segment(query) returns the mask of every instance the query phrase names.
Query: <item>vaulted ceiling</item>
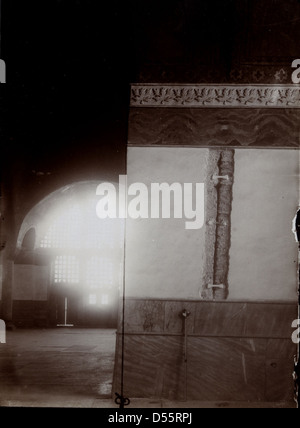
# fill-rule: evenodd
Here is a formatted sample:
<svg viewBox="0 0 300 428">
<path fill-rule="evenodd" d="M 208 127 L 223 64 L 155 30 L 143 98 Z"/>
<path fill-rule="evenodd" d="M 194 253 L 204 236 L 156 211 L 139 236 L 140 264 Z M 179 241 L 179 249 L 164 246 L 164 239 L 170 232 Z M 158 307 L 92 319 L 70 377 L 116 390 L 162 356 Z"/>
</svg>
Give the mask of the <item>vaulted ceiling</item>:
<svg viewBox="0 0 300 428">
<path fill-rule="evenodd" d="M 30 171 L 75 170 L 86 179 L 100 167 L 104 170 L 112 169 L 116 173 L 123 169 L 127 130 L 127 120 L 129 100 L 129 86 L 131 82 L 240 83 L 291 83 L 291 62 L 299 57 L 300 23 L 300 0 L 127 0 L 112 0 L 105 2 L 94 0 L 48 0 L 27 2 L 14 0 L 2 3 L 2 57 L 7 63 L 7 85 L 1 86 L 2 110 L 0 126 L 1 132 L 2 167 L 15 171 Z"/>
</svg>

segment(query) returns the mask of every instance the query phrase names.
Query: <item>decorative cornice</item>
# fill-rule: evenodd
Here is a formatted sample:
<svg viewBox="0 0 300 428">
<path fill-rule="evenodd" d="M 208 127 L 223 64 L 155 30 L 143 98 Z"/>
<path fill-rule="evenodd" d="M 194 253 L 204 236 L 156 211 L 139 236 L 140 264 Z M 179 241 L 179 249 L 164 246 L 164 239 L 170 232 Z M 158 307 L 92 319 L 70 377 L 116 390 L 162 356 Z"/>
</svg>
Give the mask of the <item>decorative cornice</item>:
<svg viewBox="0 0 300 428">
<path fill-rule="evenodd" d="M 222 108 L 300 108 L 300 86 L 296 85 L 217 85 L 192 85 L 176 84 L 172 85 L 150 84 L 135 84 L 131 86 L 131 98 L 130 103 L 131 107 L 157 107 Z"/>
</svg>

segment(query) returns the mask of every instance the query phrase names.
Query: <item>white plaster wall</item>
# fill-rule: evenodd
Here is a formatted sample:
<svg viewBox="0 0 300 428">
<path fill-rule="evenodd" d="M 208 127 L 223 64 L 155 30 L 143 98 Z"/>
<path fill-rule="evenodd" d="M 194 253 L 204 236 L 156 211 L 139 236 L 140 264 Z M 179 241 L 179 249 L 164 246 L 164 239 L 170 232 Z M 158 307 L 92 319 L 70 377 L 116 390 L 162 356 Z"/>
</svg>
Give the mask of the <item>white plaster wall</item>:
<svg viewBox="0 0 300 428">
<path fill-rule="evenodd" d="M 171 298 L 199 298 L 199 292 L 202 285 L 203 254 L 205 227 L 195 230 L 186 230 L 185 225 L 186 219 L 128 219 L 126 223 L 125 281 L 126 291 L 126 296 L 136 297 Z M 189 148 L 168 148 L 145 147 L 141 148 L 128 148 L 127 169 L 128 185 L 138 182 L 144 183 L 149 187 L 152 181 L 159 183 L 166 182 L 170 184 L 175 182 L 184 183 L 205 183 L 206 172 L 207 149 Z"/>
<path fill-rule="evenodd" d="M 46 266 L 37 266 L 17 264 L 14 267 L 13 299 L 14 300 L 47 300 L 47 296 L 49 280 L 49 268 Z"/>
<path fill-rule="evenodd" d="M 233 192 L 232 228 L 230 258 L 229 281 L 229 298 L 247 300 L 270 300 L 297 301 L 297 245 L 292 229 L 292 221 L 295 215 L 299 201 L 299 152 L 294 150 L 235 150 L 235 167 Z"/>
</svg>

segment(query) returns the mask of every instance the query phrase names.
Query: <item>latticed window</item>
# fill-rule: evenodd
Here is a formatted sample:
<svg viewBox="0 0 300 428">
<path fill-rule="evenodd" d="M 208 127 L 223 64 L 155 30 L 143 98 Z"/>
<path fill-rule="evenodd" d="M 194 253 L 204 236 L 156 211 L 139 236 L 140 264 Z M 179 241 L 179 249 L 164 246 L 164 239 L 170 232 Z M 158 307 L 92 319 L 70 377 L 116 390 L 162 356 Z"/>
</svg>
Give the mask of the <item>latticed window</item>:
<svg viewBox="0 0 300 428">
<path fill-rule="evenodd" d="M 97 303 L 97 295 L 95 294 L 90 294 L 88 299 L 88 303 L 91 305 L 96 305 Z"/>
<path fill-rule="evenodd" d="M 47 232 L 43 238 L 40 243 L 40 248 L 58 248 L 56 249 L 69 248 L 76 249 L 80 248 L 80 242 L 81 224 L 82 224 L 80 211 L 78 207 L 74 206 L 62 215 L 57 217 L 50 226 Z"/>
<path fill-rule="evenodd" d="M 103 249 L 104 247 L 108 249 L 120 248 L 122 243 L 120 237 L 120 222 L 110 219 L 102 220 L 97 217 L 95 208 L 97 203 L 89 201 L 85 204 L 77 205 L 67 209 L 63 212 L 58 213 L 53 219 L 40 242 L 40 247 L 47 249 Z"/>
<path fill-rule="evenodd" d="M 54 283 L 62 283 L 75 284 L 79 282 L 79 264 L 78 260 L 76 256 L 68 255 L 60 255 L 56 257 L 54 264 Z"/>
<path fill-rule="evenodd" d="M 49 215 L 48 225 L 45 229 L 45 233 L 40 242 L 40 248 L 50 250 L 52 254 L 56 254 L 52 260 L 52 281 L 57 284 L 77 284 L 90 293 L 89 304 L 106 304 L 105 293 L 114 287 L 118 277 L 115 260 L 114 251 L 120 249 L 122 244 L 121 237 L 121 222 L 110 219 L 98 219 L 96 212 L 96 202 L 93 198 L 83 197 L 82 199 L 78 198 L 72 204 L 64 205 L 53 212 L 52 219 Z"/>
</svg>

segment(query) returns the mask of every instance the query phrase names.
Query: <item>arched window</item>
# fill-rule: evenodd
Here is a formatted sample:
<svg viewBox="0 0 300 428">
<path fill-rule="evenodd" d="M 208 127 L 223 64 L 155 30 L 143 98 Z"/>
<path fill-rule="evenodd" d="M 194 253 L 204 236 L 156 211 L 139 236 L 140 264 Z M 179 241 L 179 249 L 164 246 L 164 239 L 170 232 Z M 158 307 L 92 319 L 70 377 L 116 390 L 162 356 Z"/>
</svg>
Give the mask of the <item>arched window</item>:
<svg viewBox="0 0 300 428">
<path fill-rule="evenodd" d="M 17 249 L 30 248 L 34 250 L 34 261 L 49 267 L 47 271 L 48 279 L 44 280 L 43 286 L 47 289 L 51 322 L 61 324 L 64 318 L 64 303 L 67 298 L 68 322 L 79 325 L 103 325 L 108 318 L 112 326 L 116 324 L 119 297 L 122 281 L 120 274 L 123 264 L 123 244 L 124 222 L 119 219 L 100 219 L 97 215 L 96 207 L 99 199 L 95 193 L 99 182 L 81 182 L 66 186 L 50 194 L 36 205 L 27 215 L 21 227 L 17 242 Z M 29 224 L 34 224 L 35 227 L 27 231 Z M 37 290 L 40 284 L 36 284 Z"/>
</svg>

